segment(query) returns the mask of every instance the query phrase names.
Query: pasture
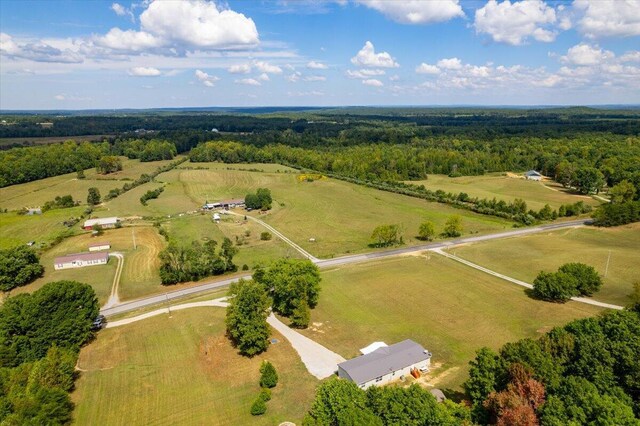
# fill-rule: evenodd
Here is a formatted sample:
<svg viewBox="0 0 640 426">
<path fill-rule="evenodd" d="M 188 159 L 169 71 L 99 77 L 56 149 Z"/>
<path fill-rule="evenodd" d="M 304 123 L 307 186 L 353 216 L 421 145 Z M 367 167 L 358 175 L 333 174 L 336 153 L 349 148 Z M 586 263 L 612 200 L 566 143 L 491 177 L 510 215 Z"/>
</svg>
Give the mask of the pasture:
<svg viewBox="0 0 640 426">
<path fill-rule="evenodd" d="M 139 178 L 142 173 L 150 173 L 160 167 L 170 163 L 170 161 L 142 162 L 138 160 L 131 160 L 125 157 L 120 157 L 123 164 L 123 170 L 119 172 L 103 175 L 97 173 L 95 168 L 85 170 L 86 179 L 78 179 L 76 173 L 71 173 L 16 185 L 0 188 L 0 207 L 10 210 L 16 210 L 26 207 L 35 207 L 42 206 L 46 201 L 51 201 L 57 196 L 70 195 L 82 204 L 86 204 L 87 195 L 89 187 L 97 187 L 103 197 L 112 189 L 121 187 L 128 181 L 133 181 Z M 141 193 L 136 199 L 137 204 Z"/>
<path fill-rule="evenodd" d="M 124 264 L 119 289 L 119 295 L 122 300 L 134 298 L 162 291 L 158 271 L 159 265 L 158 252 L 164 248 L 164 240 L 153 227 L 125 227 L 118 229 L 106 230 L 102 236 L 92 237 L 90 233 L 86 233 L 66 239 L 62 242 L 44 253 L 41 257 L 41 263 L 45 268 L 45 273 L 42 277 L 30 284 L 13 290 L 12 294 L 35 291 L 46 283 L 61 280 L 75 280 L 89 284 L 94 288 L 101 304 L 105 303 L 109 296 L 117 264 L 117 259 L 111 257 L 107 265 L 103 265 L 61 270 L 55 270 L 53 266 L 55 257 L 73 253 L 87 252 L 90 244 L 101 242 L 109 242 L 111 246 L 110 252 L 118 251 L 124 254 Z M 135 250 L 133 241 L 134 235 L 136 244 Z"/>
<path fill-rule="evenodd" d="M 627 295 L 631 294 L 633 282 L 640 281 L 640 270 L 638 264 L 640 260 L 640 223 L 612 228 L 584 227 L 525 236 L 504 240 L 489 241 L 456 248 L 456 255 L 493 270 L 524 281 L 531 283 L 540 271 L 554 271 L 560 266 L 569 262 L 580 262 L 593 266 L 601 276 L 605 275 L 602 289 L 592 297 L 600 301 L 624 305 L 630 303 Z M 606 264 L 611 252 L 608 270 Z"/>
<path fill-rule="evenodd" d="M 308 374 L 297 354 L 283 337 L 274 331 L 271 335 L 280 342 L 270 346 L 267 352 L 253 358 L 240 357 L 224 335 L 224 308 L 194 308 L 155 317 L 121 327 L 101 331 L 94 342 L 82 349 L 78 365 L 81 372 L 72 397 L 76 405 L 74 415 L 76 424 L 109 425 L 191 425 L 204 424 L 227 425 L 276 425 L 285 421 L 292 421 L 299 425 L 312 400 L 317 380 Z M 248 412 L 259 391 L 259 368 L 262 360 L 269 360 L 275 367 L 279 376 L 279 382 L 267 404 L 267 413 L 255 418 Z"/>
<path fill-rule="evenodd" d="M 428 189 L 435 191 L 439 189 L 448 192 L 457 193 L 464 192 L 473 197 L 511 201 L 517 198 L 525 200 L 529 208 L 539 211 L 546 203 L 556 210 L 562 204 L 574 203 L 578 201 L 583 201 L 587 204 L 594 206 L 600 204 L 591 197 L 576 194 L 564 188 L 559 184 L 553 181 L 537 182 L 499 173 L 493 173 L 481 176 L 467 176 L 451 178 L 445 175 L 429 175 L 427 180 L 406 182 L 418 185 L 423 185 Z"/>
<path fill-rule="evenodd" d="M 312 326 L 303 333 L 348 359 L 358 355 L 358 350 L 375 341 L 383 341 L 390 344 L 409 338 L 418 342 L 433 353 L 432 364 L 439 367 L 433 369 L 433 383 L 437 387 L 458 390 L 467 377 L 468 363 L 475 355 L 475 351 L 484 346 L 496 349 L 507 342 L 527 337 L 534 338 L 551 329 L 575 319 L 596 315 L 600 310 L 590 306 L 571 302 L 565 305 L 552 304 L 531 299 L 525 293 L 523 289 L 433 253 L 427 252 L 420 256 L 408 256 L 328 270 L 322 273 L 320 301 L 311 316 Z"/>
<path fill-rule="evenodd" d="M 73 235 L 79 233 L 80 229 L 79 224 L 69 228 L 63 224 L 64 221 L 79 217 L 85 209 L 84 207 L 74 207 L 74 208 L 50 210 L 40 215 L 19 215 L 15 212 L 0 213 L 0 249 L 10 248 L 16 245 L 21 245 L 32 241 L 36 241 L 36 247 L 47 245 L 60 236 Z"/>
<path fill-rule="evenodd" d="M 399 224 L 404 230 L 404 242 L 409 245 L 418 243 L 415 237 L 421 222 L 428 220 L 434 221 L 437 232 L 441 232 L 447 219 L 453 215 L 461 215 L 465 234 L 486 233 L 510 228 L 512 223 L 502 219 L 477 214 L 445 205 L 364 187 L 333 179 L 325 179 L 308 182 L 298 180 L 295 173 L 272 173 L 237 170 L 227 170 L 226 165 L 211 163 L 194 163 L 201 167 L 211 167 L 207 169 L 177 169 L 158 177 L 166 181 L 174 179 L 182 183 L 187 196 L 200 206 L 206 200 L 241 198 L 261 187 L 270 188 L 274 199 L 273 210 L 266 214 L 251 213 L 270 224 L 314 255 L 321 257 L 331 257 L 347 253 L 367 251 L 371 233 L 376 226 L 384 224 Z M 242 165 L 248 170 L 255 165 Z M 312 237 L 316 242 L 309 242 Z"/>
</svg>

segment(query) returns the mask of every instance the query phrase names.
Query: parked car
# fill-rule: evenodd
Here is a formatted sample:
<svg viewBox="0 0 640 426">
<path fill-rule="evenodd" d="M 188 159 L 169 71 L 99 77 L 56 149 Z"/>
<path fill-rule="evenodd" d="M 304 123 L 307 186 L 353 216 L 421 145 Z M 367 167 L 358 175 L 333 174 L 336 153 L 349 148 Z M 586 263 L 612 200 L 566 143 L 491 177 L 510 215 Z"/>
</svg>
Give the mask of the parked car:
<svg viewBox="0 0 640 426">
<path fill-rule="evenodd" d="M 106 325 L 107 321 L 104 315 L 98 315 L 94 321 L 93 320 L 92 326 L 93 330 L 98 330 L 104 328 Z"/>
</svg>

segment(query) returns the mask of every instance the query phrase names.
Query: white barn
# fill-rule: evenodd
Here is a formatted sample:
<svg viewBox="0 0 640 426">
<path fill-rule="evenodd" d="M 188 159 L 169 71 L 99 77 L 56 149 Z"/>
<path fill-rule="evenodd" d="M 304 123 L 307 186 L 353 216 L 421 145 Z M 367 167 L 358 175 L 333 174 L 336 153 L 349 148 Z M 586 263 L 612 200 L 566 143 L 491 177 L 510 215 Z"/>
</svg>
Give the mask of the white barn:
<svg viewBox="0 0 640 426">
<path fill-rule="evenodd" d="M 88 253 L 77 253 L 55 258 L 54 263 L 54 269 L 58 270 L 83 267 L 90 266 L 94 266 L 107 264 L 109 255 L 108 252 L 92 252 Z"/>
<path fill-rule="evenodd" d="M 534 170 L 530 170 L 525 173 L 524 176 L 527 180 L 541 181 L 543 177 L 540 173 Z"/>
<path fill-rule="evenodd" d="M 432 354 L 419 344 L 407 338 L 407 340 L 388 346 L 376 341 L 378 348 L 366 354 L 338 364 L 338 376 L 343 379 L 350 380 L 357 384 L 360 388 L 365 389 L 373 385 L 383 385 L 396 380 L 403 376 L 409 376 L 413 370 L 428 370 Z"/>
<path fill-rule="evenodd" d="M 103 229 L 112 228 L 116 227 L 120 220 L 119 218 L 115 217 L 107 217 L 109 218 L 104 218 L 90 219 L 84 222 L 83 228 L 86 230 L 91 230 L 94 225 L 98 225 Z"/>
<path fill-rule="evenodd" d="M 101 242 L 103 243 L 96 243 L 88 246 L 90 252 L 100 251 L 105 250 L 109 250 L 111 247 L 110 243 L 106 242 Z"/>
</svg>

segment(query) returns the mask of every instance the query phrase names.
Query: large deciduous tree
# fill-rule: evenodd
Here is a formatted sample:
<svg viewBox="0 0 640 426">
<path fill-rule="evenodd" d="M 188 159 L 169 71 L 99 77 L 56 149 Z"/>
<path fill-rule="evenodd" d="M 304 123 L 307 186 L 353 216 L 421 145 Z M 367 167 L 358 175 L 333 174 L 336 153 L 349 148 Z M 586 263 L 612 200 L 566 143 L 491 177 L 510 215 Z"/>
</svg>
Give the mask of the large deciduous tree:
<svg viewBox="0 0 640 426">
<path fill-rule="evenodd" d="M 226 327 L 228 335 L 241 354 L 248 356 L 253 356 L 266 350 L 268 346 L 269 328 L 266 319 L 269 314 L 270 300 L 263 286 L 255 281 L 241 280 L 230 287 L 230 302 L 226 314 Z"/>
<path fill-rule="evenodd" d="M 39 257 L 31 248 L 24 246 L 18 246 L 13 248 L 4 250 L 0 250 L 0 291 L 8 291 L 19 286 L 25 285 L 41 276 L 44 271 L 44 267 L 39 262 Z"/>
<path fill-rule="evenodd" d="M 403 238 L 401 232 L 400 226 L 395 224 L 389 225 L 381 225 L 375 228 L 371 236 L 371 247 L 387 247 L 396 244 L 402 244 Z"/>
</svg>

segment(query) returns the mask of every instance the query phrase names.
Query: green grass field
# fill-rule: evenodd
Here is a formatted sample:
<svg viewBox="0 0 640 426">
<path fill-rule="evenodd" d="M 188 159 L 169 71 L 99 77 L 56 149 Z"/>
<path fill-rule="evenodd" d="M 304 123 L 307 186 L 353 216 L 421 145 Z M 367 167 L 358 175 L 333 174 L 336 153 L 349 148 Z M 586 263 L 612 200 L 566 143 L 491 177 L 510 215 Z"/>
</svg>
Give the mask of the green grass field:
<svg viewBox="0 0 640 426">
<path fill-rule="evenodd" d="M 280 342 L 272 345 L 266 353 L 250 359 L 238 355 L 224 335 L 224 308 L 195 308 L 156 317 L 118 328 L 100 331 L 96 340 L 82 350 L 78 364 L 81 373 L 72 396 L 76 406 L 74 414 L 76 424 L 87 425 L 252 425 L 276 425 L 285 421 L 300 423 L 312 400 L 317 380 L 308 374 L 297 354 L 280 334 L 272 333 Z M 259 418 L 249 415 L 250 406 L 259 392 L 259 365 L 265 358 L 273 363 L 279 375 L 279 382 L 267 404 L 267 413 Z"/>
<path fill-rule="evenodd" d="M 158 254 L 165 246 L 164 240 L 152 226 L 144 227 L 126 227 L 118 229 L 107 230 L 102 236 L 92 238 L 90 233 L 86 233 L 66 239 L 61 243 L 44 253 L 41 257 L 41 263 L 45 268 L 45 275 L 27 286 L 15 289 L 11 293 L 33 292 L 48 282 L 63 280 L 75 280 L 89 284 L 94 288 L 101 304 L 105 303 L 110 293 L 118 259 L 110 258 L 108 264 L 88 267 L 60 270 L 55 270 L 53 266 L 55 257 L 73 253 L 88 252 L 88 245 L 100 242 L 110 242 L 112 252 L 117 251 L 123 253 L 125 258 L 119 288 L 119 295 L 122 300 L 126 300 L 164 291 L 166 287 L 161 286 L 158 273 L 159 263 Z M 136 244 L 135 251 L 133 240 L 135 234 Z"/>
<path fill-rule="evenodd" d="M 144 163 L 137 160 L 131 160 L 121 156 L 123 163 L 123 171 L 105 175 L 98 174 L 94 168 L 85 171 L 86 179 L 77 179 L 76 172 L 11 186 L 0 188 L 0 207 L 4 209 L 15 210 L 25 207 L 35 207 L 42 206 L 45 202 L 53 200 L 57 196 L 72 195 L 73 199 L 85 205 L 89 187 L 97 187 L 103 197 L 112 189 L 120 188 L 128 181 L 136 180 L 142 173 L 149 173 L 170 162 L 169 160 L 165 161 L 149 162 Z M 141 193 L 136 199 L 138 204 Z"/>
<path fill-rule="evenodd" d="M 79 217 L 85 209 L 84 207 L 76 207 L 72 208 L 51 210 L 40 215 L 19 215 L 14 212 L 0 213 L 0 249 L 10 248 L 16 245 L 21 245 L 32 241 L 36 241 L 36 247 L 43 245 L 47 245 L 61 235 L 72 235 L 81 232 L 79 225 L 69 228 L 62 224 L 64 221 L 75 217 Z"/>
<path fill-rule="evenodd" d="M 482 176 L 468 176 L 452 178 L 445 175 L 429 175 L 428 180 L 408 182 L 418 185 L 424 185 L 427 189 L 434 190 L 440 189 L 446 192 L 458 193 L 464 192 L 473 197 L 511 201 L 516 198 L 520 198 L 526 201 L 529 208 L 538 210 L 548 203 L 552 208 L 556 209 L 562 204 L 574 203 L 578 201 L 583 201 L 587 204 L 595 206 L 600 204 L 591 197 L 573 194 L 565 189 L 558 183 L 551 181 L 540 182 L 530 181 L 520 178 L 499 173 L 494 173 Z"/>
<path fill-rule="evenodd" d="M 164 181 L 174 180 L 181 183 L 187 196 L 197 204 L 224 198 L 241 198 L 249 192 L 264 187 L 271 189 L 274 200 L 274 209 L 266 215 L 254 214 L 272 225 L 310 252 L 320 257 L 329 257 L 346 253 L 366 251 L 370 236 L 375 227 L 382 224 L 400 224 L 404 229 L 405 244 L 414 244 L 418 242 L 415 238 L 420 223 L 431 219 L 436 225 L 436 231 L 441 232 L 448 217 L 458 215 L 462 217 L 465 233 L 485 233 L 511 228 L 511 222 L 497 218 L 477 214 L 436 203 L 364 187 L 332 179 L 324 179 L 311 182 L 300 182 L 295 173 L 274 173 L 227 170 L 226 165 L 211 163 L 196 163 L 200 167 L 211 167 L 206 170 L 176 170 L 160 176 Z M 315 238 L 316 242 L 309 242 L 309 238 Z M 162 194 L 157 201 L 162 204 Z M 255 165 L 243 165 L 248 169 Z"/>
<path fill-rule="evenodd" d="M 455 254 L 485 267 L 518 279 L 532 283 L 540 270 L 553 271 L 566 262 L 581 262 L 592 266 L 604 277 L 609 251 L 611 255 L 608 271 L 601 290 L 593 296 L 596 300 L 623 305 L 630 303 L 627 295 L 631 293 L 633 283 L 640 280 L 640 223 L 613 228 L 600 228 L 586 227 L 526 236 L 504 240 L 483 242 L 455 249 Z"/>
<path fill-rule="evenodd" d="M 302 333 L 349 359 L 357 355 L 359 349 L 375 341 L 383 341 L 390 344 L 409 338 L 418 342 L 433 353 L 432 363 L 435 378 L 430 382 L 438 387 L 460 390 L 460 386 L 467 377 L 468 363 L 480 347 L 486 346 L 496 349 L 507 342 L 527 337 L 536 337 L 556 326 L 564 324 L 573 319 L 596 315 L 600 310 L 590 306 L 571 302 L 565 305 L 552 304 L 531 299 L 524 293 L 523 289 L 433 253 L 418 257 L 403 257 L 339 268 L 322 273 L 322 291 L 318 305 L 312 312 L 312 327 Z"/>
</svg>

